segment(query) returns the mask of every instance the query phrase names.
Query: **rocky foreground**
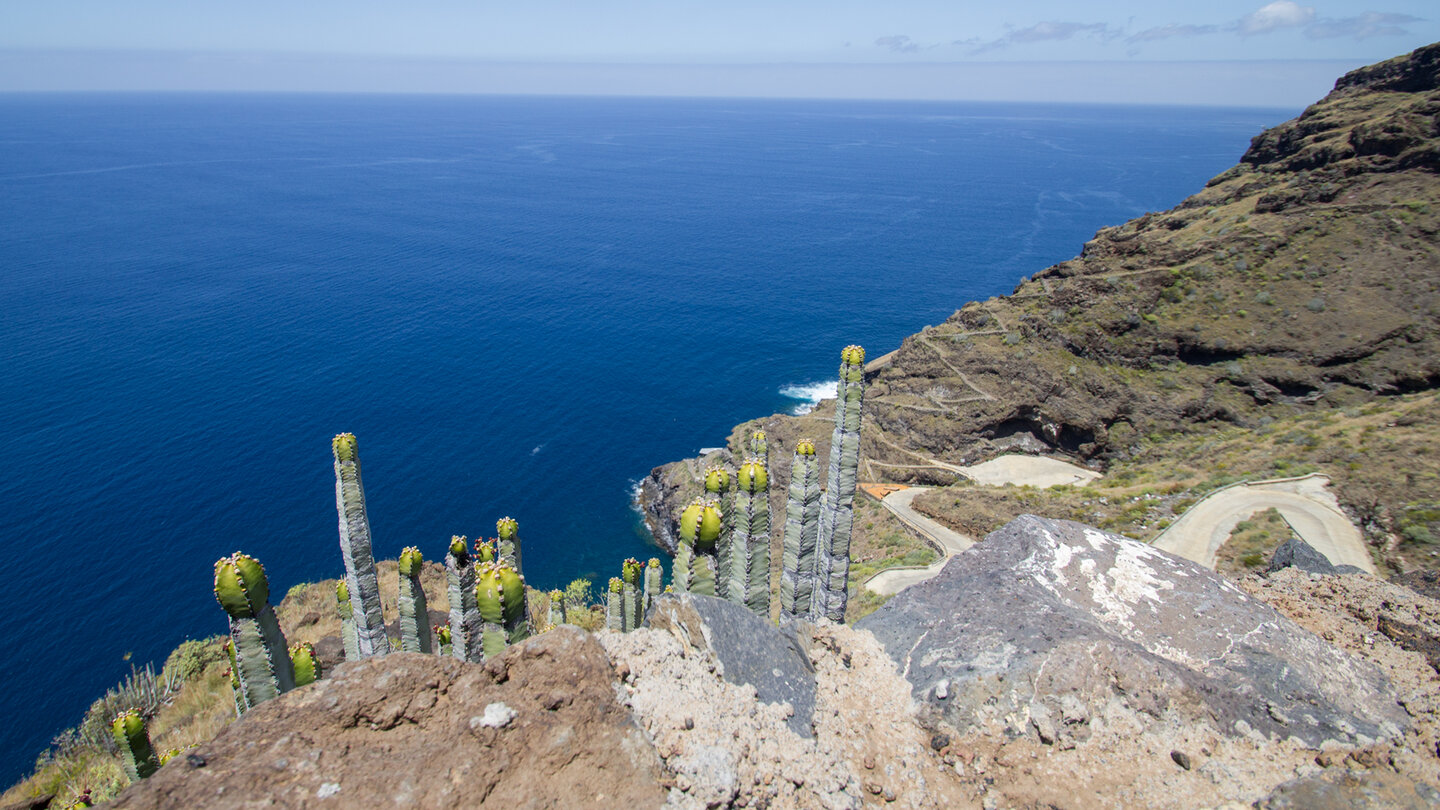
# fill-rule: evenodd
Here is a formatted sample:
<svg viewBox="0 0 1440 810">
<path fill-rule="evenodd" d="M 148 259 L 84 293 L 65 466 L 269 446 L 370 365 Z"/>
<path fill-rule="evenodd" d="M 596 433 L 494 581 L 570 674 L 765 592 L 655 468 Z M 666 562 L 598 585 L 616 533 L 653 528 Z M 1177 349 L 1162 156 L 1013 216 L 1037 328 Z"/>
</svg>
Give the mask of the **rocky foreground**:
<svg viewBox="0 0 1440 810">
<path fill-rule="evenodd" d="M 903 592 L 857 627 L 799 624 L 776 626 L 728 602 L 690 595 L 662 597 L 638 632 L 589 634 L 569 626 L 543 633 L 484 666 L 411 653 L 340 665 L 328 679 L 263 704 L 205 744 L 123 793 L 112 806 L 130 808 L 503 806 L 510 807 L 1210 807 L 1237 803 L 1268 807 L 1423 807 L 1438 802 L 1440 601 L 1364 574 L 1320 574 L 1289 567 L 1232 584 L 1200 566 L 1078 524 L 1025 516 L 953 560 L 938 578 Z"/>
</svg>

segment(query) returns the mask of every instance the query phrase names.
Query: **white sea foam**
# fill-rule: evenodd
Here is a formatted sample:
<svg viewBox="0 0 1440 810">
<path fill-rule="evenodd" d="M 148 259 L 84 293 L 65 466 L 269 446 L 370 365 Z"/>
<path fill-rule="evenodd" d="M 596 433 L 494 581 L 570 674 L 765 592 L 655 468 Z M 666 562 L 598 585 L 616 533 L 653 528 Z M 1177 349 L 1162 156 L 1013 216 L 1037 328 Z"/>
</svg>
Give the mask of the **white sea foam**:
<svg viewBox="0 0 1440 810">
<path fill-rule="evenodd" d="M 839 380 L 784 385 L 778 391 L 782 396 L 802 401 L 791 409 L 792 415 L 802 415 L 810 412 L 823 399 L 835 397 Z"/>
</svg>

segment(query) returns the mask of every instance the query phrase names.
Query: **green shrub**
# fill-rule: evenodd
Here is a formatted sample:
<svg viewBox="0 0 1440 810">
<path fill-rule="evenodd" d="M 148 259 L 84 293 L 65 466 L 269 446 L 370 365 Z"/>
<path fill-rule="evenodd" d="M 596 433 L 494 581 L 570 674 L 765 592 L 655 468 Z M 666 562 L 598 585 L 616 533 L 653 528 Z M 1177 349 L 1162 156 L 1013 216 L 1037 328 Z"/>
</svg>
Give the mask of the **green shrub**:
<svg viewBox="0 0 1440 810">
<path fill-rule="evenodd" d="M 1265 563 L 1264 555 L 1259 552 L 1253 552 L 1243 555 L 1239 560 L 1244 566 L 1253 568 L 1261 565 Z"/>
<path fill-rule="evenodd" d="M 188 640 L 181 643 L 168 657 L 162 669 L 162 676 L 177 678 L 182 681 L 188 681 L 197 677 L 212 663 L 225 660 L 227 656 L 223 647 L 223 637 L 218 636 L 201 640 Z"/>
</svg>

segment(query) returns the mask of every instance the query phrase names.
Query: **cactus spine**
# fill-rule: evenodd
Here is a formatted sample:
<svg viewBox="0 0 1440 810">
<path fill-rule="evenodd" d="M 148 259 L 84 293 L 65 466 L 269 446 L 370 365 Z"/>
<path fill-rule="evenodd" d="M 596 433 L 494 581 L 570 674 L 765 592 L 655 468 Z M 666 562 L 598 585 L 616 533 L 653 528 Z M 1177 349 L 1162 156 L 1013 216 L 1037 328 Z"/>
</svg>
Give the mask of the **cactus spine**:
<svg viewBox="0 0 1440 810">
<path fill-rule="evenodd" d="M 363 658 L 387 654 L 391 651 L 383 618 L 371 541 L 370 527 L 366 510 L 357 443 L 353 434 L 341 433 L 332 440 L 336 485 L 336 497 L 340 541 L 356 629 L 359 654 Z"/>
<path fill-rule="evenodd" d="M 731 537 L 730 567 L 726 572 L 729 579 L 726 595 L 731 601 L 745 605 L 755 613 L 768 617 L 770 598 L 769 562 L 770 558 L 770 506 L 768 490 L 768 474 L 763 461 L 757 457 L 751 457 L 740 466 L 737 475 L 734 525 Z"/>
<path fill-rule="evenodd" d="M 112 733 L 121 753 L 125 771 L 132 781 L 138 781 L 152 775 L 160 766 L 149 737 L 145 722 L 138 711 L 131 709 L 118 715 L 112 722 Z"/>
<path fill-rule="evenodd" d="M 488 660 L 502 653 L 506 646 L 528 638 L 529 631 L 524 580 L 512 565 L 502 562 L 481 563 L 476 570 L 475 598 L 482 621 L 481 636 L 484 658 Z"/>
<path fill-rule="evenodd" d="M 499 519 L 496 525 L 498 537 L 497 542 L 499 560 L 511 565 L 515 570 L 523 575 L 523 569 L 521 559 L 521 545 L 518 535 L 518 522 L 509 516 Z"/>
<path fill-rule="evenodd" d="M 644 609 L 644 593 L 641 579 L 643 567 L 639 561 L 633 558 L 627 558 L 622 565 L 622 590 L 621 594 L 622 628 L 624 632 L 630 632 L 638 628 Z"/>
<path fill-rule="evenodd" d="M 642 621 L 644 615 L 649 609 L 654 600 L 659 596 L 662 590 L 661 586 L 663 574 L 660 559 L 651 557 L 647 563 L 644 574 L 644 600 L 641 615 Z"/>
<path fill-rule="evenodd" d="M 853 508 L 860 448 L 861 409 L 864 387 L 864 348 L 851 344 L 843 350 L 838 383 L 834 430 L 831 443 L 826 490 L 820 516 L 816 585 L 813 597 L 812 618 L 825 617 L 838 624 L 844 621 L 848 597 L 848 580 Z"/>
<path fill-rule="evenodd" d="M 345 580 L 341 578 L 336 585 L 337 612 L 342 624 L 342 638 L 346 661 L 355 661 L 360 659 L 357 634 L 354 620 L 353 609 L 350 601 L 348 587 Z"/>
<path fill-rule="evenodd" d="M 680 547 L 677 551 L 675 570 L 675 588 L 677 592 L 690 592 L 714 597 L 717 572 L 716 550 L 723 524 L 723 515 L 717 501 L 712 498 L 701 497 L 692 502 L 682 513 L 680 524 Z"/>
<path fill-rule="evenodd" d="M 481 639 L 482 631 L 482 622 L 476 599 L 476 570 L 465 536 L 454 536 L 446 554 L 447 586 L 450 607 L 449 622 L 452 655 L 457 659 L 478 662 L 483 658 Z"/>
<path fill-rule="evenodd" d="M 273 609 L 268 602 L 268 584 L 263 567 L 256 559 L 237 552 L 217 561 L 215 567 L 214 594 L 230 618 L 230 637 L 234 647 L 237 665 L 234 669 L 244 693 L 246 707 L 251 708 L 294 687 L 294 678 L 286 641 Z"/>
<path fill-rule="evenodd" d="M 792 463 L 784 531 L 780 595 L 782 612 L 797 617 L 807 617 L 810 610 L 816 570 L 816 548 L 819 525 L 819 512 L 821 496 L 818 465 L 813 441 L 803 438 L 797 444 Z"/>
<path fill-rule="evenodd" d="M 707 496 L 714 499 L 719 506 L 722 514 L 720 534 L 716 546 L 716 557 L 717 571 L 715 596 L 726 599 L 728 595 L 729 576 L 725 573 L 730 569 L 732 556 L 733 514 L 731 492 L 731 477 L 728 470 L 720 466 L 713 466 L 707 470 L 704 480 L 704 484 Z"/>
<path fill-rule="evenodd" d="M 314 682 L 322 676 L 322 668 L 312 644 L 308 642 L 303 642 L 290 647 L 290 654 L 296 687 L 303 686 Z"/>
<path fill-rule="evenodd" d="M 402 651 L 433 654 L 427 599 L 420 580 L 423 563 L 423 554 L 414 546 L 403 549 L 398 562 L 399 579 L 398 604 Z"/>
</svg>

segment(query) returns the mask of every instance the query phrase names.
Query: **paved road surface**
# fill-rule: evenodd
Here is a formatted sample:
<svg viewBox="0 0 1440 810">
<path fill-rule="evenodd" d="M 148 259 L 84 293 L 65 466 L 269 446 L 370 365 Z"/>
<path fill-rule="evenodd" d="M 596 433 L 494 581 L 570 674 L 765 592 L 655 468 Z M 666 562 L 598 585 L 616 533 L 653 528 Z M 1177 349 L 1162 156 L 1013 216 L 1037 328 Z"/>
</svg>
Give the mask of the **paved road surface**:
<svg viewBox="0 0 1440 810">
<path fill-rule="evenodd" d="M 1299 479 L 1241 485 L 1216 492 L 1197 503 L 1153 542 L 1156 547 L 1214 569 L 1218 551 L 1239 522 L 1258 512 L 1273 508 L 1280 512 L 1303 540 L 1336 564 L 1349 564 L 1373 574 L 1376 570 L 1362 535 L 1341 510 L 1335 497 L 1326 487 L 1330 480 L 1321 474 Z"/>
</svg>

